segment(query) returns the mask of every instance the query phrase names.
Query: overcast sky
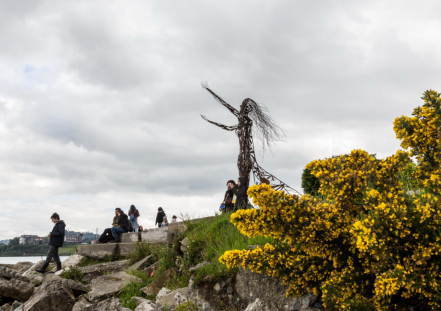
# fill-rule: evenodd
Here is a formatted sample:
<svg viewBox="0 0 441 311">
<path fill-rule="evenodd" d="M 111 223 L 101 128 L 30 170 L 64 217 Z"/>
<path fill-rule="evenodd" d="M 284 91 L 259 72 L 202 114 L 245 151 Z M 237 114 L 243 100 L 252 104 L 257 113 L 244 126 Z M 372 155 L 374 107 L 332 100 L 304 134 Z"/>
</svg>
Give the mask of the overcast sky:
<svg viewBox="0 0 441 311">
<path fill-rule="evenodd" d="M 162 205 L 168 216 L 186 214 L 193 217 L 213 215 L 223 198 L 226 180 L 237 178 L 238 139 L 233 132 L 224 131 L 202 120 L 200 115 L 227 125 L 235 125 L 235 118 L 199 85 L 206 80 L 211 88 L 237 109 L 247 96 L 267 106 L 274 120 L 287 131 L 285 140 L 276 144 L 259 162 L 265 169 L 300 191 L 301 173 L 307 162 L 361 148 L 382 158 L 392 154 L 400 147 L 392 128 L 394 117 L 411 114 L 413 108 L 422 104 L 421 95 L 427 88 L 441 91 L 440 1 L 434 1 L 192 1 L 0 1 L 0 165 L 1 239 L 27 234 L 46 234 L 52 227 L 49 217 L 55 210 L 64 219 L 69 230 L 100 231 L 110 226 L 115 206 L 127 210 L 131 204 L 137 205 L 141 215 L 139 222 L 147 228 L 153 227 L 157 208 Z"/>
</svg>

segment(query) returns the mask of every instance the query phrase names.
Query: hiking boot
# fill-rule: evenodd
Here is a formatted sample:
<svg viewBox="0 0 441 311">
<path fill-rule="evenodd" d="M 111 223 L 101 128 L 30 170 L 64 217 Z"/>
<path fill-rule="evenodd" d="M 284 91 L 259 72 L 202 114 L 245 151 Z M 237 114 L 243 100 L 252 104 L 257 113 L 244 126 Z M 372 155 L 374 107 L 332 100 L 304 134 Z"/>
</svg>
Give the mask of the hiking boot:
<svg viewBox="0 0 441 311">
<path fill-rule="evenodd" d="M 41 273 L 45 273 L 47 268 L 49 264 L 50 263 L 44 262 L 42 266 L 40 267 L 41 268 L 34 271 Z"/>
<path fill-rule="evenodd" d="M 62 269 L 62 265 L 61 262 L 57 262 L 56 265 L 56 271 L 58 271 Z"/>
<path fill-rule="evenodd" d="M 115 239 L 111 241 L 109 242 L 111 243 L 120 243 L 119 239 Z"/>
</svg>

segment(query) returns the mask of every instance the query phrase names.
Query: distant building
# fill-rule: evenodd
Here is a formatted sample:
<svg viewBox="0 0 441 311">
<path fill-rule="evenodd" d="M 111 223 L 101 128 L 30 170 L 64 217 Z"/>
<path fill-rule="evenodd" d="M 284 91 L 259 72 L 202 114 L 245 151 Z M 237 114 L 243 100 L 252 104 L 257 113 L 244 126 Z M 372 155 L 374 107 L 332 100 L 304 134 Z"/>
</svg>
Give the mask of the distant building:
<svg viewBox="0 0 441 311">
<path fill-rule="evenodd" d="M 65 239 L 64 241 L 68 243 L 82 243 L 82 239 L 83 235 L 81 232 L 67 231 L 65 231 Z"/>
<path fill-rule="evenodd" d="M 45 243 L 44 242 L 44 237 L 39 237 L 36 235 L 21 235 L 19 239 L 19 243 L 20 245 L 31 244 L 37 245 Z"/>
</svg>

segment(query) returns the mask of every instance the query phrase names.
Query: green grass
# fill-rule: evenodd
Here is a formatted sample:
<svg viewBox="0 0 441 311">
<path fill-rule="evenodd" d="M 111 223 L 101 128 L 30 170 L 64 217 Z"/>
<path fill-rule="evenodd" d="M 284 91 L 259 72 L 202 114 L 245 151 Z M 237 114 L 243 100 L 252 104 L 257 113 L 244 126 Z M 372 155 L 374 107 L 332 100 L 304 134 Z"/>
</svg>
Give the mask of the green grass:
<svg viewBox="0 0 441 311">
<path fill-rule="evenodd" d="M 79 267 L 83 267 L 101 263 L 111 262 L 120 260 L 125 259 L 118 256 L 109 256 L 105 255 L 103 259 L 100 260 L 94 259 L 86 255 L 85 255 L 77 265 Z"/>
<path fill-rule="evenodd" d="M 146 297 L 141 289 L 149 284 L 163 272 L 172 267 L 177 267 L 176 271 L 166 283 L 166 287 L 172 290 L 188 286 L 188 281 L 193 273 L 195 284 L 203 283 L 207 278 L 211 281 L 231 278 L 236 273 L 238 269 L 229 269 L 218 261 L 219 257 L 229 250 L 236 249 L 246 249 L 248 245 L 264 245 L 272 242 L 272 238 L 261 237 L 249 238 L 241 234 L 234 225 L 230 223 L 230 214 L 223 214 L 213 218 L 203 219 L 197 222 L 186 221 L 187 230 L 183 233 L 176 235 L 174 240 L 171 244 L 161 245 L 151 245 L 141 242 L 137 243 L 136 250 L 130 257 L 133 264 L 151 254 L 154 262 L 158 262 L 153 278 L 143 271 L 128 271 L 128 273 L 140 278 L 142 282 L 131 282 L 127 284 L 126 288 L 116 295 L 122 302 L 123 307 L 133 310 L 135 306 L 131 298 L 137 296 L 152 300 L 156 297 Z M 180 242 L 187 237 L 191 241 L 185 253 L 180 250 Z M 208 261 L 209 265 L 202 267 L 191 273 L 188 269 L 204 261 Z M 181 306 L 179 310 L 199 310 L 190 302 Z"/>
<path fill-rule="evenodd" d="M 248 245 L 264 245 L 273 241 L 270 237 L 263 237 L 249 238 L 241 234 L 235 226 L 230 221 L 230 214 L 223 214 L 212 218 L 206 218 L 196 223 L 186 222 L 187 230 L 181 238 L 188 237 L 190 244 L 183 257 L 183 270 L 204 261 L 209 261 L 209 265 L 196 270 L 195 275 L 195 285 L 201 282 L 207 277 L 214 279 L 227 279 L 238 271 L 235 269 L 229 269 L 218 261 L 219 257 L 223 255 L 226 251 L 236 249 L 246 249 Z"/>
<path fill-rule="evenodd" d="M 82 281 L 84 275 L 83 274 L 76 266 L 74 266 L 70 268 L 65 270 L 64 268 L 62 272 L 60 275 L 60 277 L 67 279 L 71 279 L 80 282 Z"/>
<path fill-rule="evenodd" d="M 126 271 L 127 273 L 135 276 L 141 279 L 141 282 L 135 281 L 131 281 L 127 283 L 125 288 L 116 295 L 114 296 L 121 300 L 122 306 L 129 309 L 134 310 L 136 306 L 134 302 L 130 299 L 133 297 L 140 297 L 154 301 L 156 297 L 150 296 L 145 295 L 140 289 L 148 285 L 152 282 L 157 278 L 159 274 L 157 274 L 153 277 L 150 277 L 146 272 L 142 271 Z"/>
</svg>

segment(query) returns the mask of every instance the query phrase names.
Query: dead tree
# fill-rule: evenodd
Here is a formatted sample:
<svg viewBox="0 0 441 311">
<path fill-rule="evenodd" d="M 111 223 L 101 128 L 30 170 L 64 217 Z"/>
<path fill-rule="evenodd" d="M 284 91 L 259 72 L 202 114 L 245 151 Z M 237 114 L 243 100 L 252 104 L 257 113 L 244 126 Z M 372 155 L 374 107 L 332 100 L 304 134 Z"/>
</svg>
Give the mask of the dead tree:
<svg viewBox="0 0 441 311">
<path fill-rule="evenodd" d="M 202 118 L 210 123 L 228 131 L 234 131 L 239 139 L 240 150 L 237 162 L 239 172 L 239 176 L 245 176 L 249 182 L 251 172 L 254 178 L 262 183 L 270 184 L 274 190 L 283 190 L 289 193 L 298 191 L 292 188 L 282 181 L 262 168 L 257 162 L 254 147 L 253 134 L 261 141 L 262 152 L 271 147 L 271 143 L 285 136 L 284 131 L 272 120 L 266 107 L 258 104 L 250 98 L 245 99 L 242 103 L 239 111 L 227 103 L 210 89 L 207 84 L 202 83 L 202 87 L 208 91 L 215 99 L 218 102 L 228 109 L 232 114 L 236 116 L 238 120 L 238 124 L 232 126 L 228 126 L 208 120 L 203 114 Z"/>
</svg>

